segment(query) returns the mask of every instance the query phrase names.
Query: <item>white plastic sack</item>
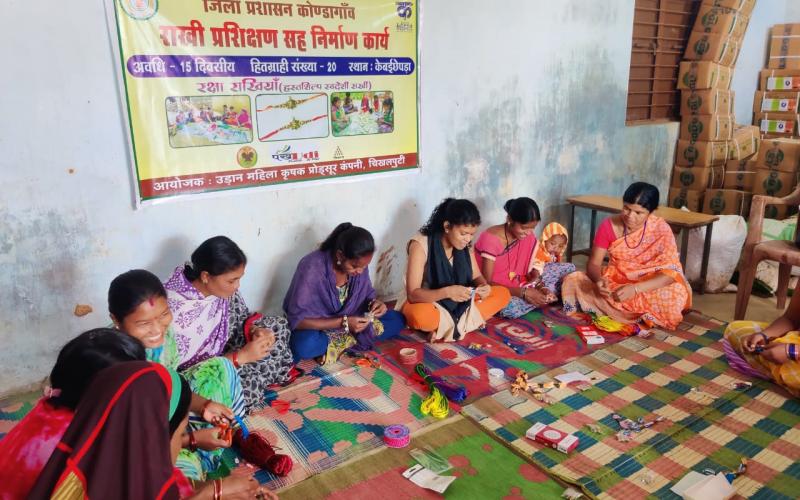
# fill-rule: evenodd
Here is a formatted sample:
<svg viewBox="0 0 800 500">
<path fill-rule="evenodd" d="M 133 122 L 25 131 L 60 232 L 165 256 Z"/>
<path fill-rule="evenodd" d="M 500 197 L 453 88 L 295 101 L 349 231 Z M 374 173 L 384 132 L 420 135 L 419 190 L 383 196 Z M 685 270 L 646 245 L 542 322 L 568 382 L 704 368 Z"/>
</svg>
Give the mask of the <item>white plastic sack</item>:
<svg viewBox="0 0 800 500">
<path fill-rule="evenodd" d="M 728 284 L 738 264 L 743 246 L 747 235 L 747 226 L 744 218 L 738 215 L 720 215 L 718 219 L 713 226 L 707 273 L 705 280 L 705 288 L 707 292 L 715 293 L 723 291 Z M 694 282 L 699 279 L 706 231 L 706 227 L 689 230 L 688 247 L 685 275 L 690 282 Z"/>
</svg>

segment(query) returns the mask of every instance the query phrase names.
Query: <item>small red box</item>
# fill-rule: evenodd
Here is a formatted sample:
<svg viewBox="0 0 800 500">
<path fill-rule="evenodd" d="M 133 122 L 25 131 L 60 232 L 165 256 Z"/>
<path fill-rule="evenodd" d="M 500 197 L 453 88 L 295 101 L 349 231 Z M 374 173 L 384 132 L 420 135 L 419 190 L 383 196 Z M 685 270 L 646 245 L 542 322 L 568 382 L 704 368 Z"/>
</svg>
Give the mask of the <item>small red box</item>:
<svg viewBox="0 0 800 500">
<path fill-rule="evenodd" d="M 576 448 L 579 443 L 579 438 L 571 434 L 568 434 L 547 425 L 540 423 L 535 423 L 526 433 L 526 437 L 563 453 L 567 454 Z"/>
</svg>

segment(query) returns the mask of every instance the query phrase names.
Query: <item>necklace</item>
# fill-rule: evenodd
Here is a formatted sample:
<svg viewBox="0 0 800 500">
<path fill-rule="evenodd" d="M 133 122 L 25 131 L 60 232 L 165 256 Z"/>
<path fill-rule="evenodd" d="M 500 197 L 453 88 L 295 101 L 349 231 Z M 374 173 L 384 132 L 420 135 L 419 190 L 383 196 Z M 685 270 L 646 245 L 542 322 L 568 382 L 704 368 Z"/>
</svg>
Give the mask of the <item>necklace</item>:
<svg viewBox="0 0 800 500">
<path fill-rule="evenodd" d="M 511 281 L 514 281 L 518 276 L 514 269 L 516 269 L 519 257 L 519 248 L 518 246 L 515 255 L 513 265 L 511 265 L 508 273 L 508 276 Z M 511 247 L 517 244 L 519 240 L 515 239 L 513 242 L 509 242 L 509 239 L 507 231 L 507 227 L 504 223 L 503 227 L 504 231 L 504 237 L 507 243 L 503 253 L 509 252 Z M 509 263 L 511 264 L 511 260 L 509 257 Z"/>
<path fill-rule="evenodd" d="M 294 118 L 287 124 L 282 127 L 275 130 L 259 138 L 259 140 L 263 141 L 276 134 L 284 130 L 290 129 L 293 130 L 297 130 L 309 123 L 327 117 L 327 114 L 323 114 L 310 119 L 301 121 L 295 118 Z"/>
<path fill-rule="evenodd" d="M 258 109 L 257 112 L 261 112 L 266 111 L 272 109 L 294 109 L 300 105 L 316 98 L 324 96 L 326 94 L 317 94 L 310 97 L 304 99 L 296 100 L 292 97 L 288 97 L 290 98 L 282 104 L 274 105 L 269 105 L 261 109 Z"/>
<path fill-rule="evenodd" d="M 626 245 L 629 249 L 633 249 L 637 248 L 642 244 L 643 240 L 646 230 L 647 221 L 645 221 L 640 240 L 635 246 L 630 246 L 627 239 L 627 228 L 623 223 L 623 232 L 624 238 Z"/>
</svg>

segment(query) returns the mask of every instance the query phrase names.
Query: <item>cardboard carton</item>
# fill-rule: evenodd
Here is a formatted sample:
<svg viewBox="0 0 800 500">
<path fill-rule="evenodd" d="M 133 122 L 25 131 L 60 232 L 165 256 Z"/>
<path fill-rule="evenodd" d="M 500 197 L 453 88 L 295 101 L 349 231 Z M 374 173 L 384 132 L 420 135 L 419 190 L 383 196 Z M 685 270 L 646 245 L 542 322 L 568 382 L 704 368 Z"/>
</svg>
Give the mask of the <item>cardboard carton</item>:
<svg viewBox="0 0 800 500">
<path fill-rule="evenodd" d="M 734 125 L 734 115 L 688 115 L 681 118 L 680 138 L 685 140 L 700 141 L 726 141 L 731 139 Z"/>
<path fill-rule="evenodd" d="M 684 59 L 689 60 L 708 61 L 718 63 L 724 66 L 734 66 L 738 57 L 740 46 L 740 42 L 735 38 L 721 34 L 700 32 L 693 31 L 690 35 L 684 55 Z"/>
<path fill-rule="evenodd" d="M 716 33 L 736 38 L 738 40 L 742 39 L 746 31 L 749 21 L 749 16 L 735 9 L 712 5 L 702 4 L 699 8 L 693 31 Z"/>
<path fill-rule="evenodd" d="M 715 215 L 733 215 L 748 216 L 751 193 L 738 190 L 718 189 L 706 190 L 704 197 L 703 213 Z"/>
<path fill-rule="evenodd" d="M 704 89 L 702 90 L 685 90 L 681 92 L 681 101 L 680 114 L 684 116 L 692 114 L 720 114 L 724 115 L 733 114 L 734 108 L 734 92 L 726 89 Z"/>
<path fill-rule="evenodd" d="M 755 171 L 726 171 L 724 175 L 723 189 L 726 189 L 751 192 L 754 184 L 756 173 Z"/>
<path fill-rule="evenodd" d="M 757 160 L 756 165 L 761 168 L 766 168 L 786 172 L 793 173 L 797 172 L 800 159 L 800 140 L 792 139 L 775 139 L 762 141 Z"/>
<path fill-rule="evenodd" d="M 730 171 L 732 172 L 739 171 L 754 171 L 756 167 L 755 166 L 757 162 L 757 156 L 753 156 L 744 159 L 736 160 L 727 160 L 725 167 L 726 173 Z"/>
<path fill-rule="evenodd" d="M 762 134 L 769 134 L 773 137 L 785 137 L 790 138 L 796 136 L 798 131 L 798 121 L 799 115 L 791 113 L 754 113 L 754 124 L 758 125 Z"/>
<path fill-rule="evenodd" d="M 772 27 L 770 42 L 769 57 L 767 67 L 778 69 L 800 69 L 800 24 L 781 24 Z"/>
<path fill-rule="evenodd" d="M 796 90 L 800 90 L 800 69 L 764 69 L 760 71 L 759 89 L 766 91 L 777 90 L 775 91 L 785 90 L 789 91 Z"/>
<path fill-rule="evenodd" d="M 726 89 L 730 88 L 733 72 L 732 68 L 706 61 L 681 61 L 679 68 L 679 75 L 677 88 L 682 90 L 689 89 L 711 89 L 713 88 Z"/>
<path fill-rule="evenodd" d="M 675 166 L 673 170 L 672 182 L 671 186 L 677 188 L 683 188 L 691 190 L 701 190 L 712 187 L 721 188 L 723 184 L 725 171 L 723 166 L 711 167 L 685 167 Z"/>
<path fill-rule="evenodd" d="M 724 141 L 713 142 L 701 141 L 693 142 L 689 140 L 678 140 L 675 161 L 677 165 L 689 167 L 693 166 L 700 167 L 707 167 L 717 165 L 724 165 L 728 158 L 727 157 L 729 152 L 728 143 Z"/>
<path fill-rule="evenodd" d="M 800 91 L 767 91 L 759 90 L 754 93 L 753 110 L 754 113 L 765 112 L 779 112 L 798 113 L 798 102 L 800 102 Z"/>
<path fill-rule="evenodd" d="M 680 188 L 669 188 L 668 206 L 675 208 L 679 208 L 686 206 L 690 211 L 699 212 L 702 207 L 702 202 L 704 191 L 700 190 L 691 190 Z"/>
<path fill-rule="evenodd" d="M 785 219 L 797 213 L 797 206 L 777 205 L 767 205 L 765 208 L 764 218 L 781 220 Z"/>
<path fill-rule="evenodd" d="M 739 160 L 751 157 L 758 152 L 760 141 L 759 127 L 750 125 L 735 125 L 732 135 L 732 139 L 728 143 L 728 160 Z"/>
<path fill-rule="evenodd" d="M 703 0 L 701 6 L 711 6 L 729 8 L 737 11 L 748 17 L 750 16 L 755 6 L 756 0 Z"/>
<path fill-rule="evenodd" d="M 758 168 L 756 174 L 752 191 L 755 194 L 761 194 L 778 197 L 782 197 L 787 195 L 793 191 L 797 183 L 797 175 L 798 174 Z"/>
</svg>

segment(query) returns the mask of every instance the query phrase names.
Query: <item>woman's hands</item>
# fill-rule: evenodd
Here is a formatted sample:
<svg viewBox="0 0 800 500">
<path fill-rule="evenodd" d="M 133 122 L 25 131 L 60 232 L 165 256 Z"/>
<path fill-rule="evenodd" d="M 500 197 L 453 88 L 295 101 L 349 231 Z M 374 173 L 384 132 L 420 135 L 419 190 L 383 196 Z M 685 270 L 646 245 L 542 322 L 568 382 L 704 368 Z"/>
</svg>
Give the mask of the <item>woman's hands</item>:
<svg viewBox="0 0 800 500">
<path fill-rule="evenodd" d="M 742 341 L 742 345 L 745 351 L 749 353 L 755 353 L 759 347 L 764 348 L 767 346 L 768 340 L 765 334 L 760 332 L 756 332 L 745 337 Z"/>
<path fill-rule="evenodd" d="M 468 287 L 457 285 L 452 285 L 445 288 L 446 298 L 447 298 L 456 302 L 465 302 L 470 300 L 472 293 L 471 289 Z"/>
<path fill-rule="evenodd" d="M 198 448 L 208 451 L 212 451 L 221 448 L 227 448 L 231 446 L 231 442 L 224 439 L 220 439 L 218 435 L 220 430 L 216 427 L 211 427 L 193 431 L 194 436 Z"/>
<path fill-rule="evenodd" d="M 630 284 L 626 284 L 614 290 L 611 294 L 614 299 L 618 302 L 624 302 L 634 297 L 638 294 L 638 290 L 636 285 Z"/>
<path fill-rule="evenodd" d="M 275 333 L 268 329 L 263 327 L 256 327 L 252 329 L 251 336 L 252 340 L 245 345 L 238 353 L 238 363 L 243 364 L 252 363 L 260 360 L 266 357 L 274 345 L 275 341 Z"/>
<path fill-rule="evenodd" d="M 366 329 L 371 323 L 370 320 L 365 317 L 361 316 L 348 316 L 347 321 L 349 328 L 350 333 L 359 333 Z"/>
<path fill-rule="evenodd" d="M 787 344 L 783 343 L 777 343 L 765 348 L 761 353 L 761 356 L 768 361 L 777 364 L 783 364 L 789 361 L 787 350 Z"/>
<path fill-rule="evenodd" d="M 224 405 L 210 400 L 209 400 L 202 406 L 202 417 L 206 422 L 213 423 L 219 422 L 223 419 L 230 421 L 234 420 L 234 414 L 232 410 Z"/>
<path fill-rule="evenodd" d="M 387 308 L 386 304 L 379 300 L 375 299 L 370 303 L 369 312 L 375 317 L 379 318 L 383 316 L 387 312 L 388 308 Z"/>
<path fill-rule="evenodd" d="M 479 286 L 475 288 L 475 293 L 482 299 L 486 299 L 489 295 L 491 292 L 491 286 L 487 284 L 484 284 Z"/>
</svg>

